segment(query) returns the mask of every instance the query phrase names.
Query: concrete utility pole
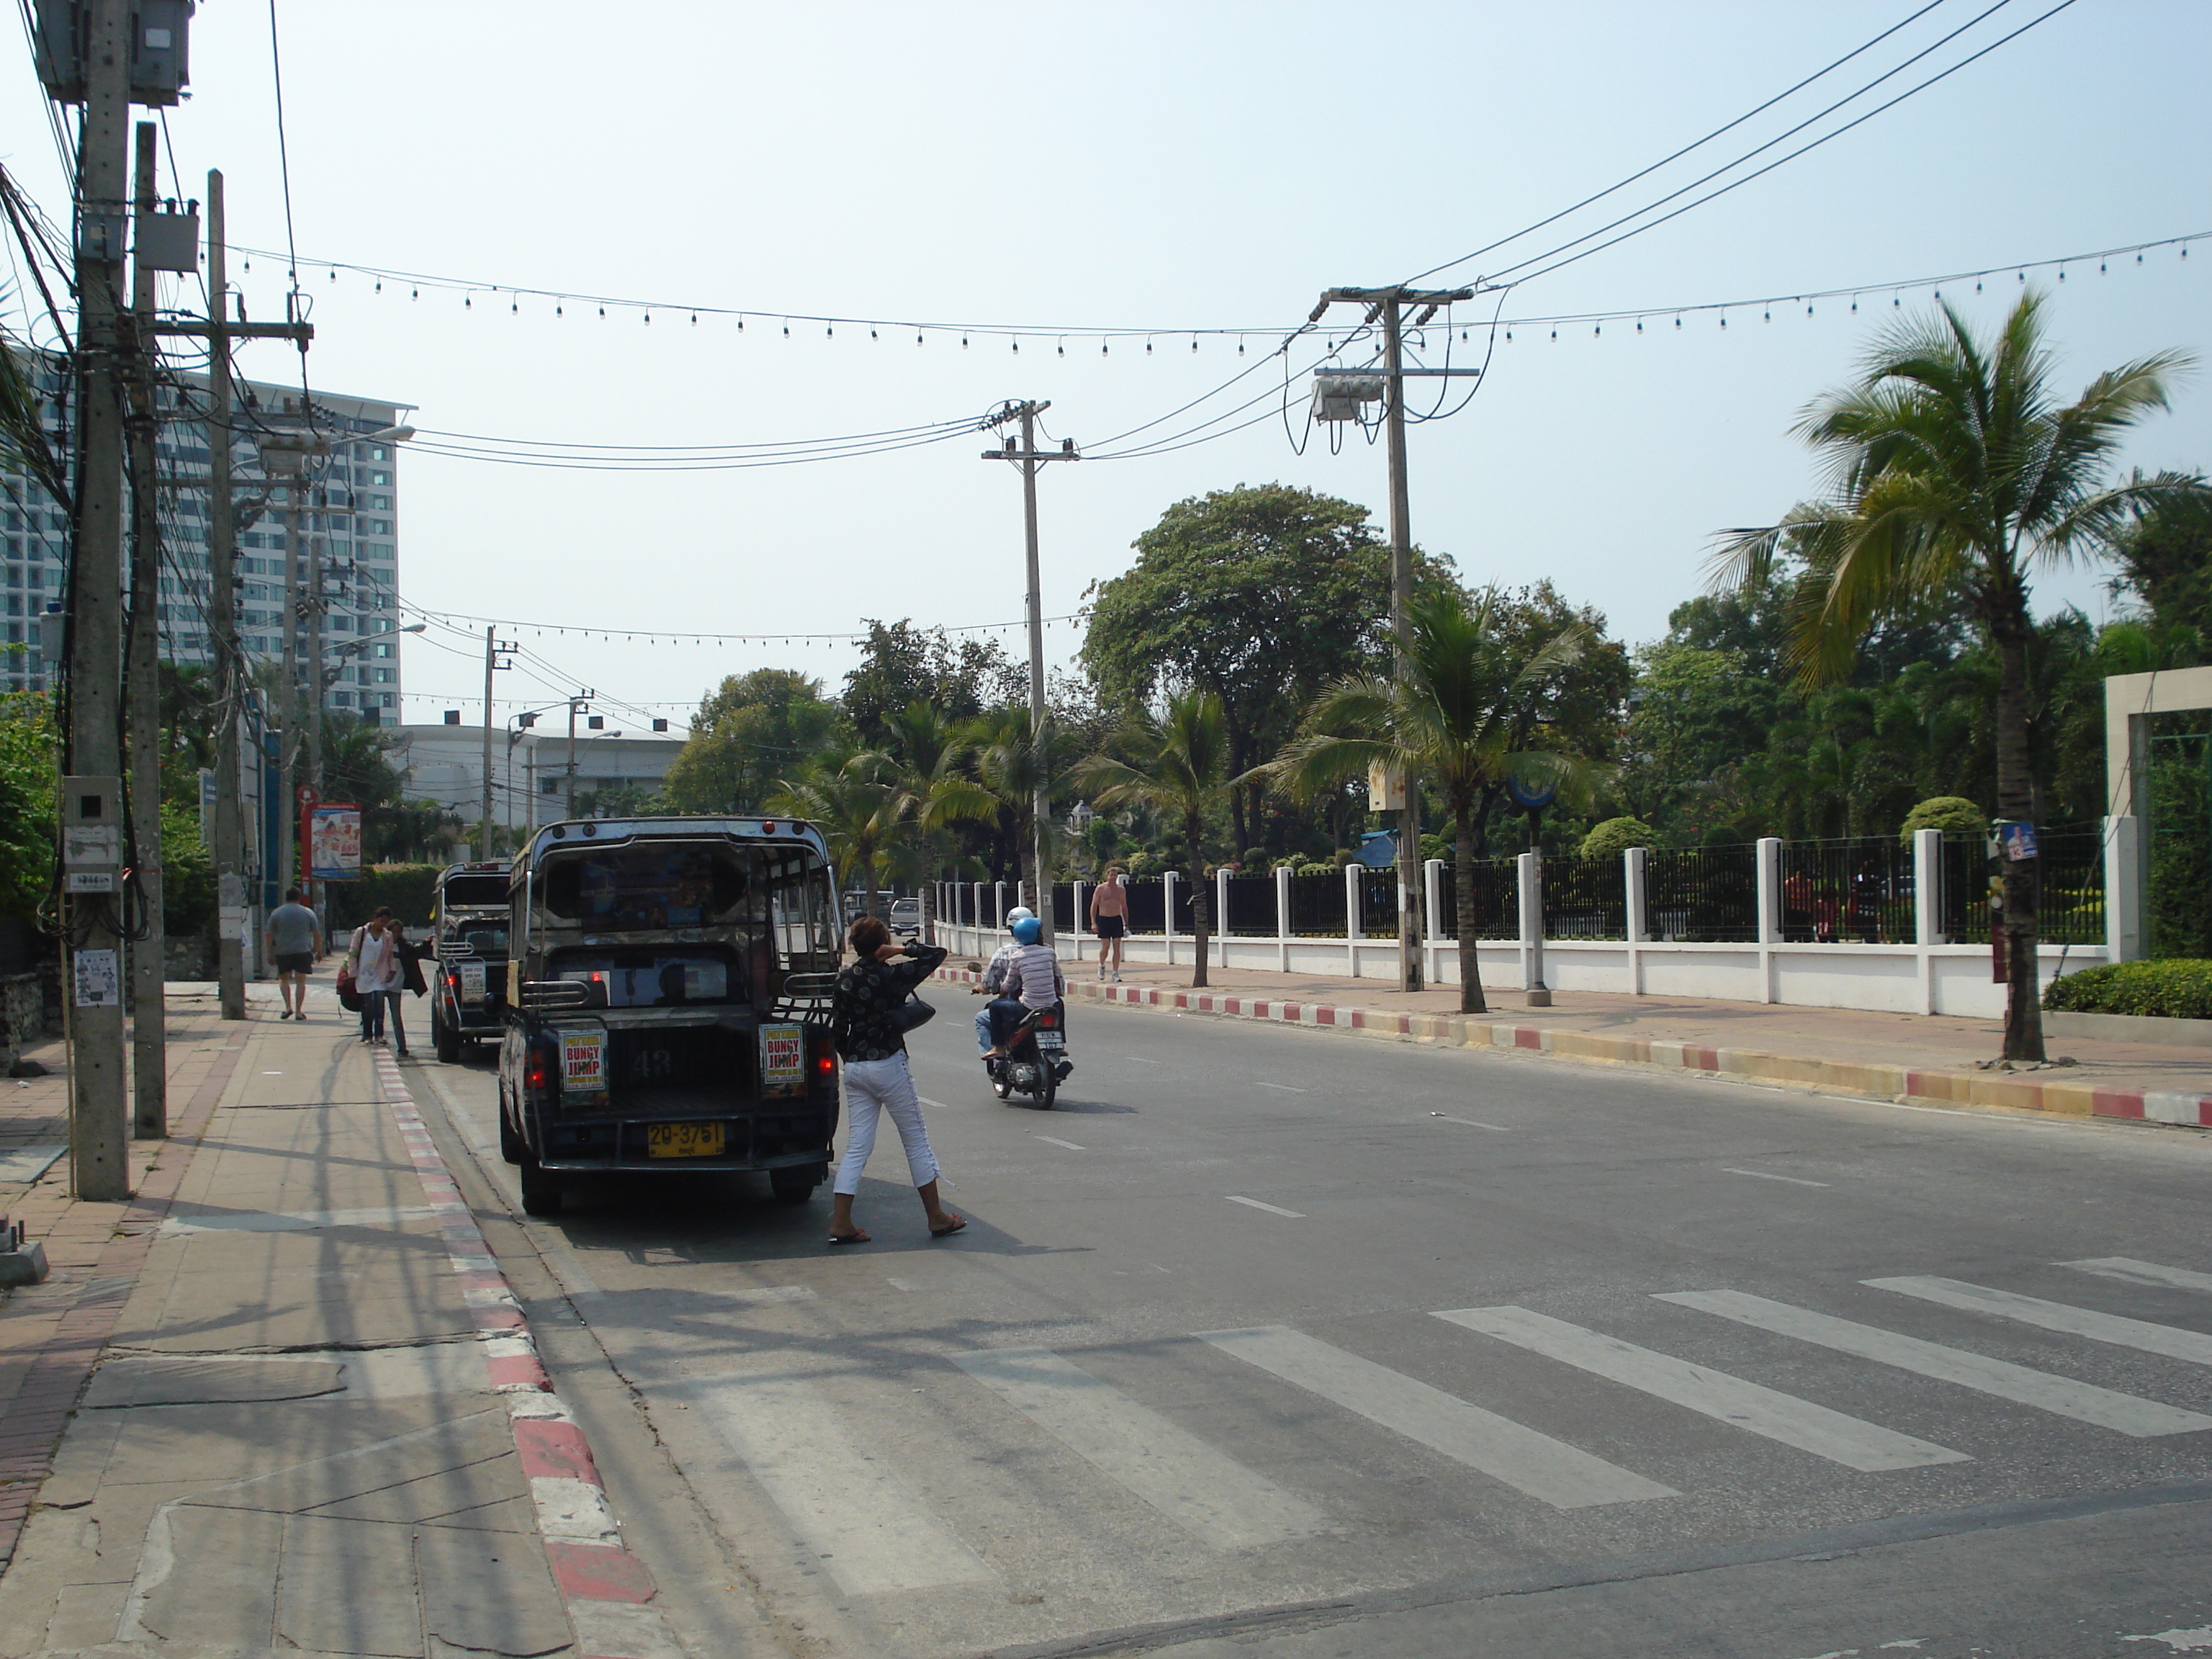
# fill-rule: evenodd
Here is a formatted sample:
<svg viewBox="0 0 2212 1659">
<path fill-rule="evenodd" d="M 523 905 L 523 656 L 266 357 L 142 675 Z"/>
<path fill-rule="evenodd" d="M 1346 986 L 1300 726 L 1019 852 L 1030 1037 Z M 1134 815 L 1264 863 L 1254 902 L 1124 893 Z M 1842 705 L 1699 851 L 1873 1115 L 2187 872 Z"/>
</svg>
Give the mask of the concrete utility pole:
<svg viewBox="0 0 2212 1659">
<path fill-rule="evenodd" d="M 159 414 L 154 374 L 156 276 L 142 246 L 134 268 L 133 329 L 137 347 L 130 442 L 133 520 L 130 619 L 126 668 L 130 819 L 134 830 L 136 879 L 145 938 L 134 941 L 131 957 L 131 1020 L 134 1139 L 152 1139 L 166 1137 L 165 939 L 161 811 L 158 599 L 161 538 L 156 480 Z M 143 121 L 136 126 L 135 208 L 141 221 L 155 212 L 156 127 Z"/>
<path fill-rule="evenodd" d="M 72 570 L 64 836 L 82 820 L 88 830 L 103 813 L 92 780 L 119 805 L 124 415 L 123 261 L 127 204 L 129 69 L 131 55 L 127 0 L 88 0 L 85 6 L 86 87 L 80 152 L 76 268 L 79 308 L 79 519 Z M 129 1118 L 125 1105 L 121 954 L 124 944 L 119 885 L 82 889 L 72 874 L 64 902 L 69 963 L 72 1173 L 78 1198 L 117 1202 L 129 1195 Z M 119 823 L 104 829 L 119 866 Z"/>
<path fill-rule="evenodd" d="M 566 794 L 564 817 L 574 819 L 575 811 L 575 792 L 577 769 L 576 720 L 579 711 L 588 711 L 590 699 L 597 695 L 592 688 L 584 688 L 578 696 L 568 701 L 568 749 L 566 769 Z"/>
<path fill-rule="evenodd" d="M 484 691 L 483 728 L 483 775 L 477 851 L 479 860 L 489 860 L 494 855 L 491 850 L 494 803 L 494 690 L 495 672 L 510 665 L 501 659 L 518 648 L 514 645 L 499 646 L 495 641 L 495 625 L 486 626 Z"/>
<path fill-rule="evenodd" d="M 1010 437 L 1001 449 L 983 452 L 983 459 L 1018 463 L 1023 474 L 1026 563 L 1026 611 L 1029 641 L 1031 720 L 1035 768 L 1032 807 L 1036 909 L 1044 944 L 1054 940 L 1049 851 L 1050 821 L 1048 765 L 1049 722 L 1045 692 L 1036 485 L 1037 469 L 1048 461 L 1080 459 L 1071 438 L 1057 452 L 1039 452 L 1035 446 L 1035 418 L 1052 405 L 1048 402 L 1026 401 L 1002 410 L 992 424 L 1018 416 L 1022 426 L 1018 450 Z"/>
<path fill-rule="evenodd" d="M 1401 286 L 1379 289 L 1340 288 L 1326 290 L 1308 320 L 1316 322 L 1334 302 L 1366 304 L 1370 324 L 1379 314 L 1384 327 L 1387 392 L 1386 422 L 1392 567 L 1391 624 L 1395 643 L 1395 672 L 1401 683 L 1407 676 L 1410 648 L 1411 544 L 1404 421 L 1404 383 L 1408 373 L 1402 362 L 1402 309 L 1409 305 L 1424 307 L 1416 327 L 1444 305 L 1473 297 L 1474 289 L 1419 291 Z M 1397 871 L 1401 990 L 1413 993 L 1424 988 L 1418 781 L 1409 770 L 1401 781 L 1402 805 L 1399 814 Z M 1437 370 L 1437 374 L 1479 372 Z"/>
</svg>

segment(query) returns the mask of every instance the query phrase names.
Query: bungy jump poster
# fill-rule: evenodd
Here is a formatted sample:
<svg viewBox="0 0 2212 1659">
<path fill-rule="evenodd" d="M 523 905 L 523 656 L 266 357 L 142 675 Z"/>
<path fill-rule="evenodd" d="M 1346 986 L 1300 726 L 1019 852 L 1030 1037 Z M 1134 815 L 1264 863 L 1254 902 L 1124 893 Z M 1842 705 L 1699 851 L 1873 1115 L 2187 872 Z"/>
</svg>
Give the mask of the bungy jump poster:
<svg viewBox="0 0 2212 1659">
<path fill-rule="evenodd" d="M 313 878 L 319 880 L 358 880 L 361 876 L 362 847 L 362 809 L 355 803 L 325 802 L 313 806 L 310 831 L 309 868 Z"/>
</svg>

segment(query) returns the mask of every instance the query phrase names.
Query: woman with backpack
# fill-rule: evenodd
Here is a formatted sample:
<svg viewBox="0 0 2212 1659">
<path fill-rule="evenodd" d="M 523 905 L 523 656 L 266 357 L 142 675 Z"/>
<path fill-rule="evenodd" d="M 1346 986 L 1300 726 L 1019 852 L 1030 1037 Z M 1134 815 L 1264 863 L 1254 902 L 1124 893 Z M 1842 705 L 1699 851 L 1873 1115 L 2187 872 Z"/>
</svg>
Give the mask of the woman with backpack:
<svg viewBox="0 0 2212 1659">
<path fill-rule="evenodd" d="M 848 939 L 855 959 L 837 975 L 832 1009 L 832 1038 L 843 1065 L 848 1144 L 836 1178 L 829 1242 L 835 1246 L 870 1242 L 871 1236 L 854 1224 L 852 1211 L 860 1178 L 872 1150 L 879 1117 L 887 1111 L 897 1128 L 932 1236 L 945 1237 L 964 1229 L 965 1218 L 942 1207 L 938 1193 L 939 1167 L 929 1144 L 908 1066 L 903 1035 L 910 1022 L 901 1012 L 919 984 L 946 957 L 945 949 L 917 942 L 896 943 L 882 920 L 865 915 L 852 922 Z"/>
</svg>

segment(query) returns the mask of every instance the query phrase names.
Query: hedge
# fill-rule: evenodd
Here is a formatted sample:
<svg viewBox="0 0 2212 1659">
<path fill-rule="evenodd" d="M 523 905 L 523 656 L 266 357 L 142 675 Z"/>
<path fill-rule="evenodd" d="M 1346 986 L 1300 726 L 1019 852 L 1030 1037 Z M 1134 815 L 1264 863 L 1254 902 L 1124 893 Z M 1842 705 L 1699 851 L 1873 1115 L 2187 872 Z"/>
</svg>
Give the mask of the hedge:
<svg viewBox="0 0 2212 1659">
<path fill-rule="evenodd" d="M 2046 989 L 2042 1004 L 2048 1010 L 2212 1020 L 2212 959 L 2171 959 L 2137 961 L 2095 967 L 2057 979 Z"/>
<path fill-rule="evenodd" d="M 418 930 L 428 927 L 438 877 L 448 866 L 441 864 L 411 863 L 368 866 L 358 881 L 325 883 L 327 919 L 331 937 L 337 938 L 366 921 L 376 908 L 388 906 L 401 922 Z"/>
</svg>

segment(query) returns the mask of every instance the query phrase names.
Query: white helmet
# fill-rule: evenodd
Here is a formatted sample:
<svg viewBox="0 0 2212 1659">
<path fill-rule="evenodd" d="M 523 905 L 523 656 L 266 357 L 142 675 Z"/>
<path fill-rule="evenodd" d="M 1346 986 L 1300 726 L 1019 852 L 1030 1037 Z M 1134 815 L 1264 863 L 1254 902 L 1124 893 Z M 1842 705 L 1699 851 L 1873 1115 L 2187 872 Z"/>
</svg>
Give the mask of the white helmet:
<svg viewBox="0 0 2212 1659">
<path fill-rule="evenodd" d="M 1015 922 L 1026 919 L 1034 919 L 1036 913 L 1028 907 L 1017 905 L 1006 913 L 1006 922 L 1009 927 Z"/>
</svg>

